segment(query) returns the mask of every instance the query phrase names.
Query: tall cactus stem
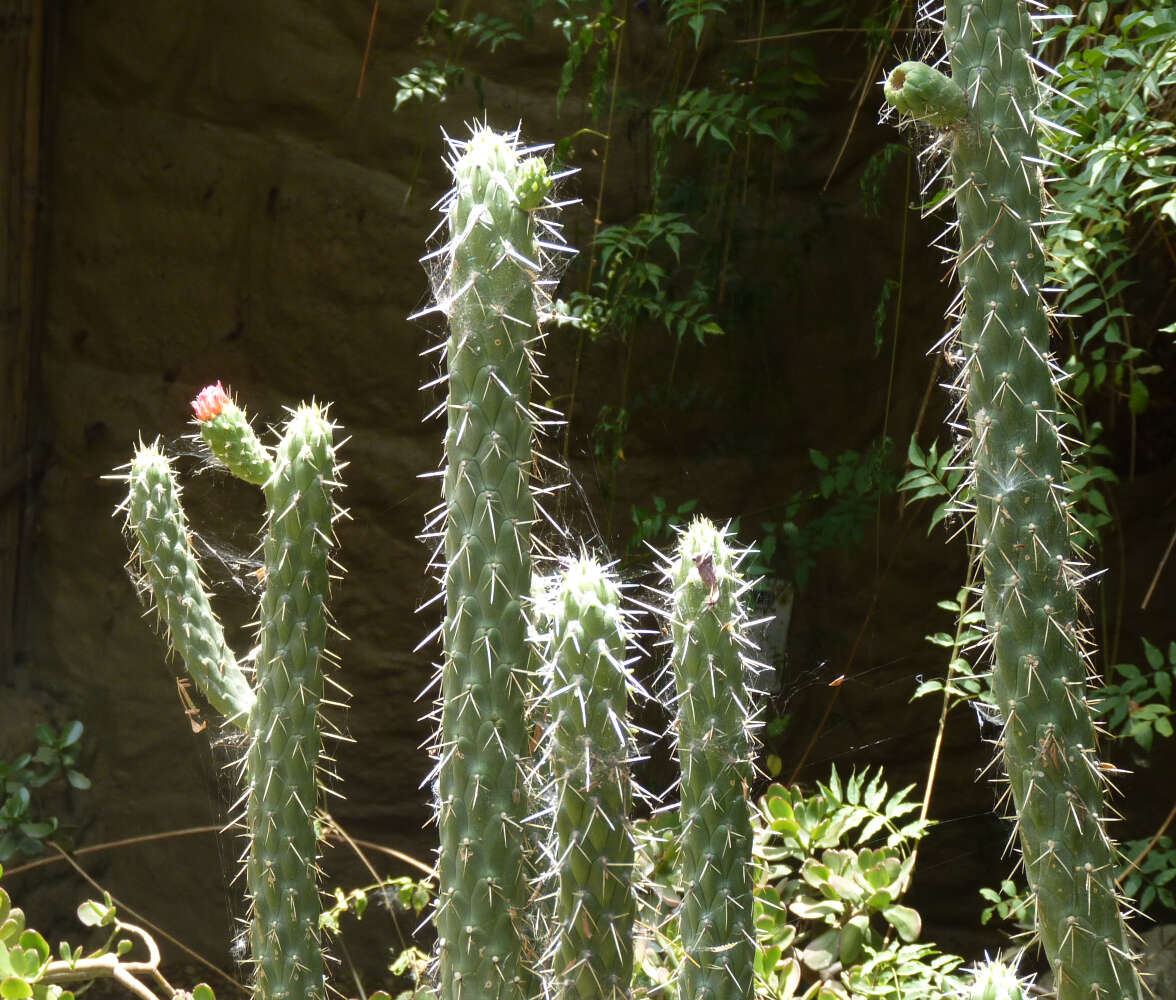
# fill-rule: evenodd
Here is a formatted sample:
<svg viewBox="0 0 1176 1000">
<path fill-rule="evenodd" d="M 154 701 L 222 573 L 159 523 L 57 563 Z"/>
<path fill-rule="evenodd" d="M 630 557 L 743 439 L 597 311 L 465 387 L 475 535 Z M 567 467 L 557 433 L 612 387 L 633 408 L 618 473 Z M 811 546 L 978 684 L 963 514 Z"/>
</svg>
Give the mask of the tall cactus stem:
<svg viewBox="0 0 1176 1000">
<path fill-rule="evenodd" d="M 554 817 L 545 853 L 551 858 L 556 885 L 548 951 L 544 958 L 550 995 L 556 1000 L 623 1000 L 631 996 L 634 957 L 633 934 L 636 905 L 634 885 L 634 840 L 629 819 L 633 793 L 630 765 L 635 754 L 628 712 L 630 691 L 641 692 L 628 670 L 626 647 L 631 632 L 622 610 L 620 586 L 607 567 L 586 555 L 569 562 L 552 580 L 535 615 L 547 626 L 540 642 L 544 690 L 540 700 L 550 720 L 537 751 L 546 786 L 539 795 Z"/>
<path fill-rule="evenodd" d="M 674 598 L 670 619 L 678 756 L 681 773 L 681 873 L 684 895 L 679 912 L 679 925 L 686 958 L 680 969 L 679 996 L 704 1000 L 750 1000 L 754 991 L 755 928 L 753 918 L 752 834 L 748 796 L 753 777 L 755 712 L 750 682 L 760 667 L 746 655 L 754 647 L 744 634 L 746 615 L 741 598 L 748 587 L 737 572 L 740 555 L 732 549 L 724 531 L 705 518 L 696 518 L 680 537 L 676 556 L 665 571 Z"/>
<path fill-rule="evenodd" d="M 1139 1000 L 1140 987 L 1115 888 L 1116 852 L 1105 831 L 1103 768 L 1096 758 L 1095 730 L 1086 688 L 1087 658 L 1079 619 L 1081 565 L 1075 555 L 1075 522 L 1068 503 L 1056 365 L 1050 360 L 1048 311 L 1043 296 L 1042 198 L 1031 19 L 1022 0 L 947 0 L 943 28 L 954 86 L 939 92 L 966 94 L 968 115 L 961 122 L 955 99 L 927 115 L 949 117 L 954 199 L 959 218 L 960 244 L 957 269 L 962 289 L 954 307 L 962 366 L 958 386 L 966 403 L 976 500 L 974 549 L 983 569 L 983 608 L 994 656 L 992 696 L 1005 721 L 999 743 L 1011 789 L 1024 864 L 1035 901 L 1037 931 L 1053 968 L 1059 1000 Z M 890 78 L 888 99 L 903 108 L 903 82 L 930 78 L 906 72 Z M 927 85 L 915 104 L 935 89 Z"/>
<path fill-rule="evenodd" d="M 255 699 L 250 684 L 224 638 L 222 626 L 213 612 L 191 540 L 181 502 L 181 491 L 170 462 L 157 441 L 149 445 L 139 444 L 127 473 L 128 495 L 122 507 L 126 513 L 126 532 L 135 540 L 129 565 L 142 590 L 150 593 L 172 649 L 179 654 L 196 686 L 229 723 L 245 730 Z"/>
<path fill-rule="evenodd" d="M 246 870 L 252 910 L 249 934 L 257 991 L 261 1000 L 325 1000 L 324 968 L 319 935 L 320 911 L 315 814 L 318 805 L 321 740 L 318 715 L 323 696 L 323 671 L 328 625 L 326 602 L 330 589 L 330 551 L 333 545 L 335 467 L 333 426 L 322 408 L 309 404 L 293 412 L 276 452 L 273 472 L 265 487 L 269 520 L 264 546 L 266 577 L 260 612 L 260 650 L 257 660 L 257 702 L 249 721 L 250 744 L 244 763 L 247 788 L 246 827 L 250 840 Z"/>
<path fill-rule="evenodd" d="M 546 255 L 536 212 L 551 184 L 543 161 L 520 150 L 516 137 L 478 127 L 467 142 L 451 142 L 454 187 L 444 203 L 449 239 L 437 255 L 444 260 L 435 307 L 448 315 L 445 465 L 441 514 L 445 611 L 440 687 L 440 728 L 435 747 L 440 848 L 438 898 L 434 915 L 438 934 L 439 982 L 442 1000 L 527 1000 L 538 993 L 536 945 L 528 929 L 529 890 L 526 780 L 529 744 L 525 706 L 530 651 L 524 609 L 532 588 L 532 528 L 537 514 L 531 486 L 536 419 L 532 407 L 533 354 L 539 340 L 537 300 Z"/>
</svg>

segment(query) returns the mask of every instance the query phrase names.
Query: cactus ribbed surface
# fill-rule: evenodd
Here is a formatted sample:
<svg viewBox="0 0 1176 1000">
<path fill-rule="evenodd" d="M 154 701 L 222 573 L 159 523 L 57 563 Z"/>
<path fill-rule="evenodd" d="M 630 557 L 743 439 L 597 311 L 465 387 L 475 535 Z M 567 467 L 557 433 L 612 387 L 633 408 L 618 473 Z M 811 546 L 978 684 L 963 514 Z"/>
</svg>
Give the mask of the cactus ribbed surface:
<svg viewBox="0 0 1176 1000">
<path fill-rule="evenodd" d="M 631 995 L 634 956 L 633 935 L 636 902 L 633 884 L 634 844 L 629 820 L 632 791 L 629 767 L 633 754 L 628 708 L 630 683 L 624 658 L 629 630 L 622 613 L 620 588 L 612 574 L 595 559 L 585 556 L 570 562 L 544 597 L 542 616 L 551 629 L 544 643 L 544 707 L 551 719 L 540 750 L 550 777 L 542 796 L 553 809 L 553 835 L 546 851 L 554 861 L 557 884 L 549 953 L 546 957 L 550 995 L 557 1000 L 623 1000 Z"/>
<path fill-rule="evenodd" d="M 249 842 L 245 863 L 251 911 L 249 937 L 257 1000 L 325 1000 L 326 988 L 320 940 L 316 813 L 319 804 L 321 739 L 318 712 L 323 699 L 322 661 L 326 657 L 327 611 L 336 485 L 334 429 L 324 409 L 311 403 L 294 411 L 273 454 L 259 442 L 245 418 L 218 384 L 205 389 L 192 404 L 204 438 L 234 474 L 264 487 L 268 509 L 265 545 L 265 586 L 258 619 L 260 644 L 253 689 L 228 647 L 209 603 L 191 547 L 173 470 L 157 445 L 139 447 L 129 471 L 128 528 L 137 538 L 134 559 L 151 590 L 174 647 L 180 652 L 194 681 L 216 709 L 247 732 L 249 743 L 242 767 L 245 780 L 243 823 Z"/>
<path fill-rule="evenodd" d="M 737 558 L 724 533 L 706 518 L 696 518 L 680 538 L 676 558 L 665 571 L 674 594 L 670 625 L 677 710 L 677 751 L 681 772 L 681 876 L 685 894 L 679 912 L 679 926 L 686 957 L 680 969 L 679 997 L 695 1000 L 750 1000 L 754 991 L 755 927 L 753 917 L 752 836 L 748 795 L 754 772 L 752 759 L 754 714 L 748 676 L 754 667 L 743 653 L 752 646 L 744 635 L 743 583 L 737 571 Z"/>
<path fill-rule="evenodd" d="M 130 565 L 134 567 L 144 589 L 149 589 L 171 646 L 179 653 L 194 682 L 226 720 L 244 729 L 255 698 L 248 682 L 224 638 L 222 626 L 212 610 L 190 538 L 180 498 L 180 489 L 170 462 L 157 443 L 137 447 L 127 478 L 129 491 L 125 504 L 128 533 L 134 536 L 135 544 Z"/>
<path fill-rule="evenodd" d="M 974 546 L 984 573 L 983 609 L 995 652 L 991 694 L 1005 721 L 1000 744 L 1010 784 L 1028 882 L 1035 897 L 1037 930 L 1054 970 L 1059 1000 L 1138 1000 L 1140 989 L 1115 890 L 1116 853 L 1105 832 L 1104 792 L 1086 683 L 1086 668 L 1076 589 L 1083 571 L 1075 560 L 1060 433 L 1062 418 L 1049 355 L 1049 323 L 1041 292 L 1044 273 L 1043 249 L 1037 234 L 1042 219 L 1031 20 L 1021 0 L 947 0 L 944 28 L 952 78 L 967 97 L 967 117 L 954 117 L 959 108 L 946 106 L 931 116 L 950 121 L 954 194 L 960 224 L 958 341 L 965 359 L 962 378 L 972 439 L 976 509 Z M 899 104 L 906 73 L 894 72 L 888 84 L 888 98 Z"/>
<path fill-rule="evenodd" d="M 525 708 L 530 650 L 523 608 L 532 587 L 531 536 L 535 512 L 530 485 L 535 421 L 531 412 L 532 351 L 538 341 L 536 298 L 541 256 L 533 213 L 549 184 L 541 160 L 522 159 L 514 137 L 479 128 L 466 143 L 454 143 L 454 187 L 445 205 L 450 238 L 442 254 L 447 266 L 438 290 L 438 307 L 448 314 L 451 332 L 446 347 L 448 387 L 443 495 L 445 613 L 440 688 L 440 731 L 436 748 L 438 759 L 439 891 L 436 913 L 442 1000 L 526 1000 L 538 993 L 535 947 L 527 928 L 530 891 L 526 877 L 527 755 L 529 747 Z"/>
<path fill-rule="evenodd" d="M 318 771 L 321 748 L 318 713 L 323 697 L 322 661 L 327 634 L 326 599 L 330 591 L 329 556 L 333 544 L 334 428 L 322 409 L 310 404 L 295 411 L 276 451 L 273 474 L 265 485 L 268 513 L 265 543 L 265 587 L 260 610 L 260 650 L 257 660 L 256 704 L 249 723 L 250 744 L 244 767 L 248 791 L 246 821 L 251 843 L 246 869 L 252 910 L 249 939 L 259 995 L 274 1000 L 325 1000 L 324 968 L 320 944 L 317 840 L 314 819 L 319 797 Z"/>
</svg>

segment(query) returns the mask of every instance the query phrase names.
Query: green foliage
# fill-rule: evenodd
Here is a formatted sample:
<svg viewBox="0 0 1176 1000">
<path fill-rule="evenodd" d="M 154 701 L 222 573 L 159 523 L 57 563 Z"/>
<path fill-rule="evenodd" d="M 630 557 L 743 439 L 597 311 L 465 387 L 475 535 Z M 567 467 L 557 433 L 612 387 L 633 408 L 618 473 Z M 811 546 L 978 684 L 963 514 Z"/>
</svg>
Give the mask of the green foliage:
<svg viewBox="0 0 1176 1000">
<path fill-rule="evenodd" d="M 39 932 L 27 927 L 24 912 L 13 905 L 6 891 L 0 887 L 0 999 L 5 1000 L 74 1000 L 73 986 L 80 995 L 99 979 L 113 978 L 140 998 L 156 997 L 163 1000 L 216 1000 L 208 984 L 201 983 L 188 992 L 174 989 L 160 971 L 160 949 L 149 933 L 138 926 L 120 920 L 110 894 L 104 894 L 103 900 L 86 900 L 77 909 L 77 918 L 82 925 L 95 930 L 106 929 L 106 938 L 95 947 L 85 948 L 62 941 L 55 960 L 47 942 Z M 137 941 L 142 956 L 134 956 Z"/>
<path fill-rule="evenodd" d="M 880 215 L 884 202 L 884 183 L 895 160 L 909 154 L 908 147 L 897 143 L 887 143 L 871 155 L 866 163 L 859 181 L 860 196 L 866 215 L 875 217 Z"/>
<path fill-rule="evenodd" d="M 664 498 L 655 495 L 651 498 L 652 509 L 644 509 L 634 505 L 631 514 L 635 528 L 629 539 L 627 550 L 631 553 L 641 552 L 646 546 L 664 544 L 674 537 L 674 530 L 684 525 L 688 514 L 694 510 L 698 503 L 697 499 L 686 500 L 671 509 Z"/>
<path fill-rule="evenodd" d="M 1176 911 L 1176 894 L 1171 885 L 1176 876 L 1176 848 L 1171 837 L 1164 835 L 1152 842 L 1146 839 L 1126 841 L 1123 845 L 1123 859 L 1120 865 L 1119 876 L 1124 893 L 1133 900 L 1140 911 L 1160 918 L 1159 910 Z M 1127 859 L 1137 859 L 1146 849 L 1146 853 L 1137 866 Z"/>
<path fill-rule="evenodd" d="M 1011 879 L 1004 879 L 1000 884 L 999 891 L 985 886 L 979 893 L 990 905 L 982 909 L 981 922 L 986 925 L 995 919 L 1012 924 L 1024 931 L 1033 931 L 1033 899 L 1027 888 Z"/>
<path fill-rule="evenodd" d="M 27 856 L 39 855 L 44 849 L 44 841 L 59 831 L 59 817 L 46 814 L 37 792 L 63 777 L 73 789 L 82 790 L 90 788 L 90 780 L 75 767 L 81 748 L 82 722 L 74 720 L 58 731 L 42 723 L 35 728 L 36 750 L 21 754 L 9 761 L 0 761 L 0 862 L 8 861 L 18 853 Z"/>
<path fill-rule="evenodd" d="M 415 101 L 423 102 L 430 99 L 444 101 L 450 89 L 464 79 L 464 72 L 460 67 L 429 61 L 411 69 L 395 79 L 396 91 L 394 110 L 399 110 L 403 104 Z"/>
<path fill-rule="evenodd" d="M 946 498 L 936 506 L 929 520 L 928 534 L 941 522 L 967 502 L 970 492 L 965 484 L 967 470 L 954 450 L 947 450 L 941 455 L 938 450 L 938 442 L 934 441 L 925 453 L 921 448 L 912 436 L 908 449 L 908 469 L 896 486 L 898 492 L 911 492 L 910 503 L 926 499 Z"/>
<path fill-rule="evenodd" d="M 1107 729 L 1119 738 L 1130 738 L 1145 751 L 1151 751 L 1156 734 L 1165 738 L 1173 735 L 1172 714 L 1173 681 L 1176 677 L 1176 642 L 1169 642 L 1166 653 L 1142 636 L 1147 670 L 1128 663 L 1115 664 L 1111 670 L 1111 676 L 1118 679 L 1109 682 L 1102 688 L 1097 709 Z"/>
<path fill-rule="evenodd" d="M 1145 240 L 1176 226 L 1176 131 L 1168 98 L 1176 86 L 1176 13 L 1168 6 L 1148 2 L 1085 4 L 1079 13 L 1059 4 L 1041 43 L 1055 67 L 1048 117 L 1060 127 L 1051 139 L 1060 155 L 1054 165 L 1058 178 L 1051 187 L 1060 224 L 1046 231 L 1055 282 L 1064 289 L 1058 304 L 1074 346 L 1069 366 L 1074 373 L 1072 393 L 1082 400 L 1089 390 L 1108 390 L 1135 415 L 1147 409 L 1150 394 L 1143 377 L 1159 373 L 1157 364 L 1141 364 L 1154 332 L 1136 327 L 1126 296 L 1135 280 L 1129 267 Z"/>
<path fill-rule="evenodd" d="M 945 678 L 933 678 L 921 682 L 911 699 L 946 691 L 951 700 L 949 707 L 977 699 L 984 700 L 987 694 L 987 675 L 977 673 L 972 664 L 964 654 L 983 640 L 982 624 L 985 615 L 970 599 L 968 588 L 961 588 L 954 600 L 943 600 L 936 603 L 938 607 L 952 614 L 957 627 L 955 634 L 939 632 L 925 637 L 927 641 L 950 651 Z"/>
<path fill-rule="evenodd" d="M 664 142 L 672 135 L 699 146 L 705 141 L 715 141 L 733 150 L 737 140 L 753 135 L 766 136 L 782 148 L 788 148 L 790 137 L 774 128 L 770 120 L 779 117 L 782 109 L 772 107 L 745 94 L 718 92 L 707 88 L 681 92 L 674 104 L 655 108 L 652 113 L 652 131 L 659 142 Z"/>
<path fill-rule="evenodd" d="M 909 886 L 916 846 L 928 824 L 912 819 L 920 804 L 909 798 L 911 786 L 892 792 L 879 771 L 855 773 L 844 783 L 836 771 L 810 793 L 772 784 L 753 813 L 755 848 L 756 996 L 768 1000 L 875 997 L 896 1000 L 947 996 L 961 982 L 954 973 L 961 960 L 918 941 L 921 925 L 919 913 L 901 901 Z M 648 886 L 638 920 L 646 935 L 637 942 L 640 962 L 637 984 L 651 993 L 672 980 L 685 958 L 669 906 L 679 893 L 677 818 L 671 814 L 638 824 L 641 834 L 637 865 Z"/>
<path fill-rule="evenodd" d="M 786 559 L 798 591 L 804 588 L 820 556 L 832 548 L 848 550 L 861 543 L 865 526 L 874 515 L 879 499 L 894 492 L 896 479 L 887 461 L 891 442 L 887 440 L 880 444 L 875 442 L 864 452 L 846 450 L 831 458 L 818 449 L 809 449 L 810 461 L 819 474 L 816 488 L 796 492 L 785 507 L 783 519 L 776 526 L 780 555 Z"/>
<path fill-rule="evenodd" d="M 690 32 L 694 46 L 698 47 L 707 24 L 716 17 L 728 16 L 727 8 L 731 5 L 731 0 L 668 0 L 664 5 L 664 14 L 666 26 L 672 31 L 685 27 Z"/>
</svg>

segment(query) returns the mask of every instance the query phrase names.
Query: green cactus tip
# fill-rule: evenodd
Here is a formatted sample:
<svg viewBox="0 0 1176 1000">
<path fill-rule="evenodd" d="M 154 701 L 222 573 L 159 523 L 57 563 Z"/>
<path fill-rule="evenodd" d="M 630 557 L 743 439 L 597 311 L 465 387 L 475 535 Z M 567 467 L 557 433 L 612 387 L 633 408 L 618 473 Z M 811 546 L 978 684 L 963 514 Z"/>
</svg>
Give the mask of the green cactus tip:
<svg viewBox="0 0 1176 1000">
<path fill-rule="evenodd" d="M 264 486 L 273 474 L 273 459 L 269 450 L 260 442 L 245 413 L 233 400 L 219 381 L 204 388 L 191 403 L 201 436 L 215 457 L 226 465 L 232 474 L 253 485 Z"/>
<path fill-rule="evenodd" d="M 918 61 L 908 61 L 900 64 L 891 71 L 884 85 L 884 91 L 887 102 L 902 114 L 921 120 L 936 128 L 956 127 L 968 117 L 968 101 L 962 89 L 951 79 L 932 67 Z"/>
</svg>

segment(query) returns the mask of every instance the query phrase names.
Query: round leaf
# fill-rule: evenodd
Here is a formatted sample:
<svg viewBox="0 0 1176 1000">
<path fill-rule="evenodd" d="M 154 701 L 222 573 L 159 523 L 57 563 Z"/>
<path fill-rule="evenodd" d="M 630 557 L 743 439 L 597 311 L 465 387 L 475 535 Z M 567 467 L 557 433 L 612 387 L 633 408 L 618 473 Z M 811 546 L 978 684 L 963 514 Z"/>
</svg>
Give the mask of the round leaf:
<svg viewBox="0 0 1176 1000">
<path fill-rule="evenodd" d="M 193 1000 L 215 1000 L 215 994 L 211 987 L 205 983 L 199 983 L 192 991 L 192 996 Z M 372 999 L 374 1000 L 374 993 Z"/>
<path fill-rule="evenodd" d="M 917 911 L 910 907 L 902 905 L 895 905 L 883 910 L 883 916 L 896 930 L 903 941 L 909 943 L 917 940 L 921 932 L 921 919 Z"/>
<path fill-rule="evenodd" d="M 15 977 L 8 977 L 0 982 L 0 997 L 4 1000 L 26 1000 L 34 994 L 31 985 L 23 979 Z"/>
</svg>

